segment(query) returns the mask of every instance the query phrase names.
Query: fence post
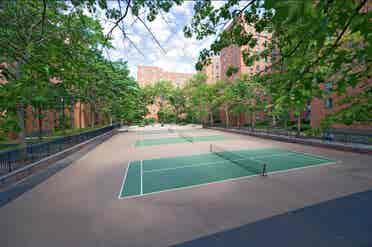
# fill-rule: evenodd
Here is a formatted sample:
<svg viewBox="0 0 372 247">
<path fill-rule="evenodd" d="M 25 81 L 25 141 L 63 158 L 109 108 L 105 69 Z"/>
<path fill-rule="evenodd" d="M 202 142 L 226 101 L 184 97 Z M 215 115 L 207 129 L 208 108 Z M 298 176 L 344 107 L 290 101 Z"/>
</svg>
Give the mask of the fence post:
<svg viewBox="0 0 372 247">
<path fill-rule="evenodd" d="M 8 152 L 8 171 L 11 172 L 12 170 L 11 161 L 11 159 L 10 156 L 11 158 L 10 153 L 12 152 Z"/>
</svg>

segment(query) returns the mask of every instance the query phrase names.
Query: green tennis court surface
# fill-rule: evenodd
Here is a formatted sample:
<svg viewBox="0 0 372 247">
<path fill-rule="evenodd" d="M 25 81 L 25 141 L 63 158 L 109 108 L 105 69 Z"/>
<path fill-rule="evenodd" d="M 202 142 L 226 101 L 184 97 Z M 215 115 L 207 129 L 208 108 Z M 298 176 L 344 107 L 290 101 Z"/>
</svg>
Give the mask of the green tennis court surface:
<svg viewBox="0 0 372 247">
<path fill-rule="evenodd" d="M 124 176 L 119 198 L 125 198 L 139 196 L 164 191 L 171 190 L 234 179 L 252 176 L 256 176 L 260 173 L 259 166 L 265 162 L 268 176 L 267 179 L 270 179 L 270 173 L 302 168 L 307 167 L 335 163 L 334 161 L 326 158 L 279 149 L 258 149 L 256 150 L 248 150 L 230 151 L 221 156 L 229 155 L 229 160 L 220 156 L 213 152 L 199 155 L 165 158 L 130 162 Z M 236 157 L 245 157 L 238 159 Z"/>
<path fill-rule="evenodd" d="M 156 139 L 151 139 L 137 140 L 135 145 L 137 146 L 135 147 L 148 146 L 158 145 L 169 144 L 183 143 L 192 142 L 213 141 L 227 140 L 226 139 L 226 137 L 222 135 L 210 135 L 208 136 L 192 136 L 194 137 L 189 136 L 185 138 L 181 137 L 162 138 Z"/>
<path fill-rule="evenodd" d="M 168 129 L 163 129 L 165 130 L 153 130 L 141 131 L 137 132 L 141 135 L 147 135 L 158 134 L 162 134 L 169 133 Z"/>
</svg>

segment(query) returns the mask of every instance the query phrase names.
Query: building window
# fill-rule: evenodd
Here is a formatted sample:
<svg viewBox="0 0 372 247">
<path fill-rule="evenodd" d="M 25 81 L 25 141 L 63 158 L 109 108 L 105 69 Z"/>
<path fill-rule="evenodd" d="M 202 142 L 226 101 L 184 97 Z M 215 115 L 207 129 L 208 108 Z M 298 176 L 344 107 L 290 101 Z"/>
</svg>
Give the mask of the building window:
<svg viewBox="0 0 372 247">
<path fill-rule="evenodd" d="M 256 67 L 256 72 L 260 72 L 260 66 L 258 64 Z"/>
<path fill-rule="evenodd" d="M 329 82 L 325 83 L 325 88 L 326 92 L 331 92 L 333 88 L 333 83 L 332 82 Z"/>
<path fill-rule="evenodd" d="M 327 108 L 329 109 L 333 107 L 333 99 L 331 98 L 327 98 L 325 102 L 326 109 Z"/>
</svg>

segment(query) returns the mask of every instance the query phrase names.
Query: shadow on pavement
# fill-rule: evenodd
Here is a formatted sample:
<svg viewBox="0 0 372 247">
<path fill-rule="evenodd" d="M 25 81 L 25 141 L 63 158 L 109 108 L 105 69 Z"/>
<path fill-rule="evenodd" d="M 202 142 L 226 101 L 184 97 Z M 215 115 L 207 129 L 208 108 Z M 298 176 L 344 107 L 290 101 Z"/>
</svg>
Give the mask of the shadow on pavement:
<svg viewBox="0 0 372 247">
<path fill-rule="evenodd" d="M 237 247 L 244 246 L 282 246 L 287 247 L 291 246 L 295 247 L 316 246 L 331 246 L 344 247 L 342 246 L 363 247 L 372 246 L 372 190 L 357 193 L 293 211 L 239 227 L 210 235 L 176 245 L 174 247 L 225 246 Z"/>
</svg>

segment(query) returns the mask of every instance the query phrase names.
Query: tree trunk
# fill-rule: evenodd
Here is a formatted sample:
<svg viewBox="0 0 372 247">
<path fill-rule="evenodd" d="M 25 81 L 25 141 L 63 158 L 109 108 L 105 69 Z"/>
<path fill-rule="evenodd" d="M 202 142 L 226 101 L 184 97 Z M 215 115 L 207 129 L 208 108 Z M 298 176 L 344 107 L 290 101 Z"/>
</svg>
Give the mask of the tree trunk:
<svg viewBox="0 0 372 247">
<path fill-rule="evenodd" d="M 92 103 L 90 104 L 91 108 L 90 111 L 91 109 L 91 128 L 94 128 L 95 126 L 95 108 L 93 104 Z"/>
<path fill-rule="evenodd" d="M 210 114 L 210 125 L 213 126 L 214 122 L 213 111 L 211 111 Z"/>
<path fill-rule="evenodd" d="M 65 133 L 66 127 L 65 112 L 65 104 L 63 100 L 62 105 L 62 129 L 63 133 Z"/>
<path fill-rule="evenodd" d="M 229 115 L 228 108 L 229 107 L 225 106 L 225 117 L 226 121 L 225 119 L 226 123 L 226 128 L 230 127 L 229 126 Z"/>
<path fill-rule="evenodd" d="M 21 148 L 27 147 L 26 146 L 26 139 L 25 120 L 25 107 L 23 103 L 19 103 L 16 108 L 17 116 L 17 122 L 20 132 L 19 130 L 18 137 L 18 141 Z M 16 70 L 15 75 L 16 73 L 16 80 L 19 80 L 21 76 L 22 73 L 21 72 L 20 65 L 22 65 L 22 60 L 16 62 Z M 23 154 L 21 155 L 26 155 L 24 154 Z M 27 53 L 26 56 L 27 58 Z"/>
<path fill-rule="evenodd" d="M 297 134 L 299 137 L 301 130 L 301 114 L 299 114 L 297 121 Z"/>
<path fill-rule="evenodd" d="M 25 112 L 24 105 L 22 104 L 18 104 L 17 107 L 17 123 L 20 130 L 20 131 L 18 134 L 18 141 L 21 148 L 27 147 L 26 146 L 26 142 L 25 121 Z"/>
<path fill-rule="evenodd" d="M 43 117 L 41 108 L 39 106 L 38 111 L 38 125 L 39 129 L 38 133 L 39 131 L 38 136 L 39 140 L 43 139 L 42 138 L 43 121 Z"/>
<path fill-rule="evenodd" d="M 53 111 L 53 123 L 54 121 L 53 129 L 55 130 L 57 127 L 57 111 L 55 108 Z"/>
<path fill-rule="evenodd" d="M 79 127 L 81 130 L 82 126 L 82 104 L 80 100 L 79 105 Z"/>
<path fill-rule="evenodd" d="M 276 126 L 276 118 L 274 114 L 273 117 L 273 126 Z"/>
<path fill-rule="evenodd" d="M 251 127 L 252 132 L 254 129 L 254 124 L 255 122 L 254 117 L 254 113 L 252 110 L 250 113 L 251 117 L 250 115 Z"/>
<path fill-rule="evenodd" d="M 70 128 L 73 129 L 74 129 L 74 103 L 71 103 L 70 108 Z"/>
<path fill-rule="evenodd" d="M 284 128 L 287 129 L 288 127 L 288 119 L 286 116 L 284 123 Z"/>
</svg>

